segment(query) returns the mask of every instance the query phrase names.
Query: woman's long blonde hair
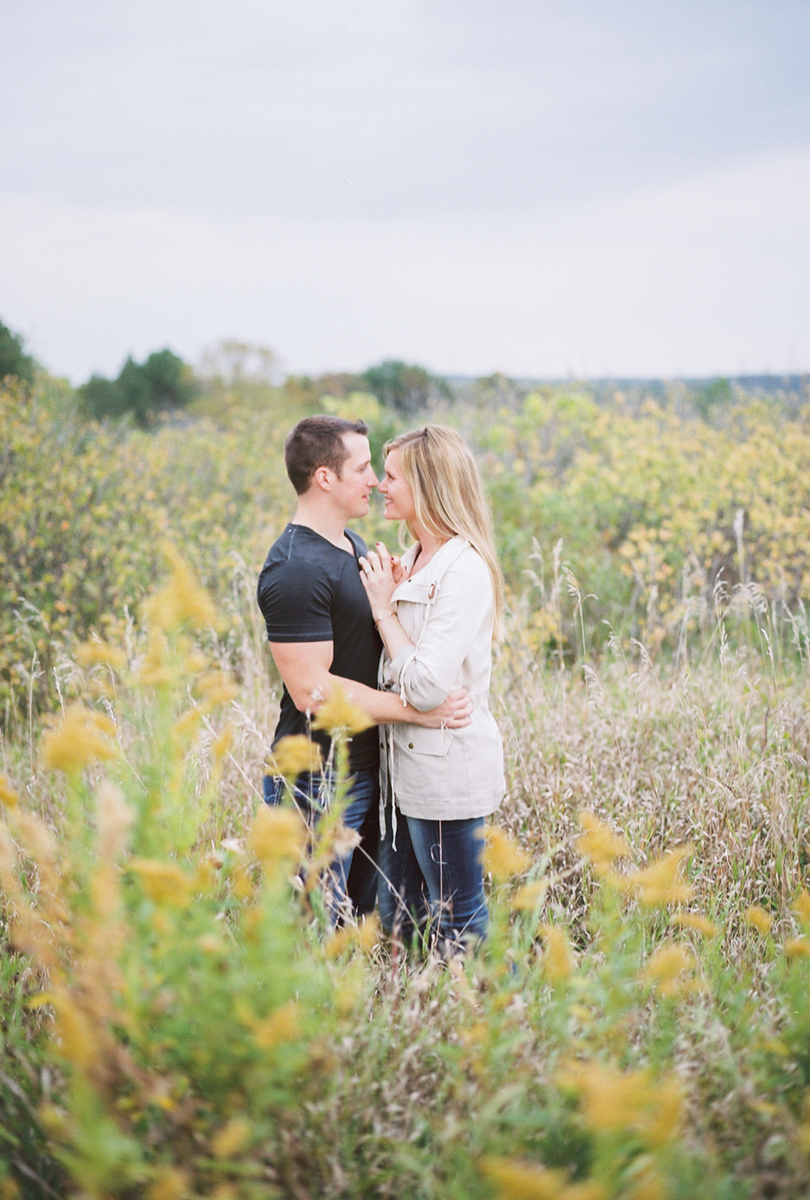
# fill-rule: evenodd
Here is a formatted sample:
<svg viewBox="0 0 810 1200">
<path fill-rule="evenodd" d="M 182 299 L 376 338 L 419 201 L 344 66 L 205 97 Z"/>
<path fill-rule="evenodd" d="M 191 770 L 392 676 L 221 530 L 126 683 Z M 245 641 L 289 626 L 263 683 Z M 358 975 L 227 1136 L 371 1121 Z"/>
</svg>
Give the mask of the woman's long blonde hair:
<svg viewBox="0 0 810 1200">
<path fill-rule="evenodd" d="M 385 445 L 385 455 L 397 450 L 399 465 L 413 495 L 416 520 L 425 530 L 442 539 L 458 536 L 465 538 L 484 560 L 491 575 L 494 597 L 494 628 L 497 637 L 503 634 L 504 602 L 504 580 L 494 547 L 491 516 L 478 467 L 468 446 L 455 430 L 441 425 L 428 425 L 402 434 Z"/>
</svg>

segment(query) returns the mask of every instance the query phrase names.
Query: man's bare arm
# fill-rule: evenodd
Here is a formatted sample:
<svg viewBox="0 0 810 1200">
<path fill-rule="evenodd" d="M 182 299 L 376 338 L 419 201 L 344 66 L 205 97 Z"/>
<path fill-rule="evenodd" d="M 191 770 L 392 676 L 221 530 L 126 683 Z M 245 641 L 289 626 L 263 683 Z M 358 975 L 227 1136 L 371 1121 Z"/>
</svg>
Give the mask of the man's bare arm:
<svg viewBox="0 0 810 1200">
<path fill-rule="evenodd" d="M 367 713 L 376 724 L 400 723 L 404 722 L 431 727 L 461 728 L 469 724 L 473 705 L 463 688 L 449 693 L 443 704 L 427 712 L 421 712 L 409 705 L 404 705 L 398 694 L 374 689 L 356 681 L 333 675 L 329 671 L 333 656 L 333 642 L 278 643 L 270 641 L 270 649 L 282 679 L 297 709 L 302 712 L 316 710 L 319 702 L 326 698 L 335 682 L 340 683 L 349 698 Z"/>
</svg>

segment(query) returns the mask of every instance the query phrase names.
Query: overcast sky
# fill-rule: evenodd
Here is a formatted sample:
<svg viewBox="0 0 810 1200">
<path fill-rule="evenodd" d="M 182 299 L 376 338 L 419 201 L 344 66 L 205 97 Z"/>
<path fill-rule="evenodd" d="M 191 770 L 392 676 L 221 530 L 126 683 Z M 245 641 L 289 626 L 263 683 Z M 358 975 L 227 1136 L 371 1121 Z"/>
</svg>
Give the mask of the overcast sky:
<svg viewBox="0 0 810 1200">
<path fill-rule="evenodd" d="M 128 352 L 138 358 L 167 345 L 191 361 L 225 336 L 270 345 L 290 371 L 357 370 L 389 356 L 416 361 L 442 373 L 535 376 L 709 375 L 810 370 L 810 0 L 340 0 L 4 0 L 0 9 L 0 319 L 26 336 L 28 348 L 50 369 L 81 383 L 91 372 L 116 373 Z"/>
</svg>

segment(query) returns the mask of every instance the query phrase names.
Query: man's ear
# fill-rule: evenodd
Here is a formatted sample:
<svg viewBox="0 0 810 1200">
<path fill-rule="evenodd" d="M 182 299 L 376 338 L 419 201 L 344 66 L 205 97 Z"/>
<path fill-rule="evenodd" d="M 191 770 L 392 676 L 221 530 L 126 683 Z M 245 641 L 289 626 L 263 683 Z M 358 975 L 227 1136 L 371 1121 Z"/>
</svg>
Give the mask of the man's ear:
<svg viewBox="0 0 810 1200">
<path fill-rule="evenodd" d="M 313 474 L 313 483 L 325 491 L 330 491 L 333 476 L 333 472 L 326 465 L 317 467 Z"/>
</svg>

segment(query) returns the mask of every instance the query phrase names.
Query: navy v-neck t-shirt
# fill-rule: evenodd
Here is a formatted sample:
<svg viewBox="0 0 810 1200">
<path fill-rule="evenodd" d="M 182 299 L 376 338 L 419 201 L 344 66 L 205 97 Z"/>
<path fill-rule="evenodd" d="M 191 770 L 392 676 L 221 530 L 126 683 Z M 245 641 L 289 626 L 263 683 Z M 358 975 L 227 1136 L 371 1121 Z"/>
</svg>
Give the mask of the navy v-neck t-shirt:
<svg viewBox="0 0 810 1200">
<path fill-rule="evenodd" d="M 329 672 L 375 688 L 382 643 L 373 622 L 369 600 L 361 581 L 357 558 L 366 553 L 366 545 L 358 535 L 346 529 L 354 553 L 343 550 L 306 526 L 289 524 L 270 550 L 259 578 L 257 595 L 270 642 L 333 642 L 333 657 Z M 321 731 L 311 731 L 306 714 L 297 710 L 285 686 L 273 742 L 292 734 L 306 734 L 321 746 L 326 760 L 331 740 Z M 373 727 L 355 736 L 350 743 L 350 770 L 376 770 L 379 764 L 378 731 Z"/>
</svg>

